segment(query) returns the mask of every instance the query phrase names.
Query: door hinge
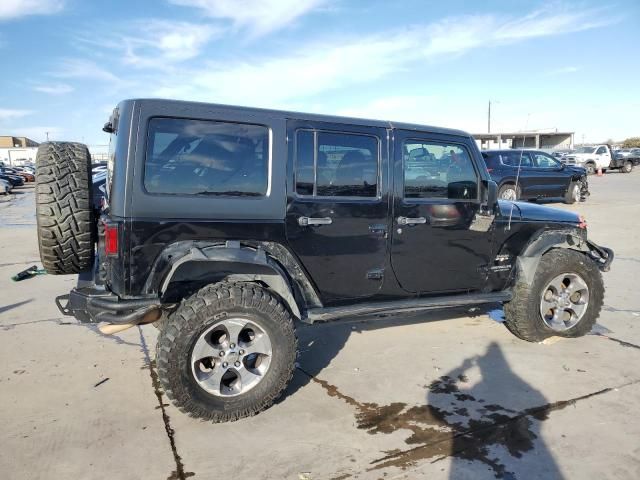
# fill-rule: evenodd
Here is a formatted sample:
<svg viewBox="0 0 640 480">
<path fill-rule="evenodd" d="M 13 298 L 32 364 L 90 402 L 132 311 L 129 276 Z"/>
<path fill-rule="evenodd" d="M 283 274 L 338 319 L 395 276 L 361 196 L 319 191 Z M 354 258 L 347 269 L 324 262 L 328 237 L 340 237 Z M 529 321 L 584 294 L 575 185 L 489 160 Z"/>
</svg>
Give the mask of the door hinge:
<svg viewBox="0 0 640 480">
<path fill-rule="evenodd" d="M 368 280 L 369 279 L 374 280 L 379 280 L 383 278 L 384 274 L 384 269 L 380 268 L 381 269 L 375 269 L 368 271 L 366 275 Z"/>
</svg>

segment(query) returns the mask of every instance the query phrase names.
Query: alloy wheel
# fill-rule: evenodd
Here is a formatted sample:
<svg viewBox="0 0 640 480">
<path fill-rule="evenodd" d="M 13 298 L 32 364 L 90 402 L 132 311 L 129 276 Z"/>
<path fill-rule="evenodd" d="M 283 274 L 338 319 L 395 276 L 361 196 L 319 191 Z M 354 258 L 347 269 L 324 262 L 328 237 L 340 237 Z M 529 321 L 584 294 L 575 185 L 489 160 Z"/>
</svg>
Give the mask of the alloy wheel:
<svg viewBox="0 0 640 480">
<path fill-rule="evenodd" d="M 564 273 L 557 276 L 549 282 L 542 292 L 540 303 L 540 313 L 546 325 L 556 331 L 565 331 L 577 325 L 586 313 L 589 303 L 589 289 L 587 283 L 578 275 L 574 273 Z"/>
<path fill-rule="evenodd" d="M 191 355 L 191 370 L 194 378 L 200 387 L 212 395 L 224 397 L 236 396 L 245 393 L 260 383 L 269 369 L 272 357 L 272 347 L 270 339 L 265 330 L 253 322 L 242 318 L 230 318 L 216 323 L 204 331 L 198 338 L 194 345 Z"/>
</svg>

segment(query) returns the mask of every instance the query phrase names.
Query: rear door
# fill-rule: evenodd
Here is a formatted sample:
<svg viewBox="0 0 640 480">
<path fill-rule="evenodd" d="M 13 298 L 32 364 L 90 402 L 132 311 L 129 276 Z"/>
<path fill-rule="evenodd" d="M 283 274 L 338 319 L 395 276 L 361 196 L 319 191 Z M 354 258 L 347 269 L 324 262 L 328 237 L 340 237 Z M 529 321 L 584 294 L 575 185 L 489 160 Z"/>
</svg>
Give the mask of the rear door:
<svg viewBox="0 0 640 480">
<path fill-rule="evenodd" d="M 482 161 L 472 141 L 464 137 L 399 130 L 394 133 L 394 192 L 391 261 L 396 277 L 402 288 L 409 292 L 423 294 L 479 290 L 486 280 L 486 268 L 492 252 L 491 229 L 487 232 L 471 231 L 470 227 L 480 206 L 479 193 L 480 177 L 478 167 Z"/>
<path fill-rule="evenodd" d="M 288 242 L 308 272 L 319 291 L 323 304 L 328 305 L 356 298 L 365 298 L 375 295 L 381 288 L 385 274 L 384 269 L 387 258 L 388 226 L 388 196 L 384 193 L 387 189 L 388 150 L 387 129 L 306 121 L 289 121 L 287 127 L 289 143 L 289 159 L 290 183 L 286 219 L 286 229 Z"/>
</svg>

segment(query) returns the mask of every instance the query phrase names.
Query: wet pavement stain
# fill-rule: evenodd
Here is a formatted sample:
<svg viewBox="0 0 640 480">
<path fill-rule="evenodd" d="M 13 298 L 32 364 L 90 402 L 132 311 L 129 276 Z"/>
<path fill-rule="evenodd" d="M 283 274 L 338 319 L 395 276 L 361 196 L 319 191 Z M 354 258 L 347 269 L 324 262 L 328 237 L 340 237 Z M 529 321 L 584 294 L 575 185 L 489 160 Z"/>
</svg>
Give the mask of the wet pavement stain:
<svg viewBox="0 0 640 480">
<path fill-rule="evenodd" d="M 329 396 L 337 398 L 355 408 L 357 428 L 365 430 L 370 434 L 388 434 L 402 429 L 412 433 L 404 442 L 415 447 L 405 450 L 386 451 L 384 456 L 372 461 L 368 471 L 393 467 L 405 469 L 425 460 L 430 460 L 434 463 L 451 456 L 470 461 L 480 461 L 492 470 L 496 478 L 515 479 L 515 474 L 507 470 L 507 466 L 491 456 L 490 447 L 501 446 L 514 458 L 521 458 L 524 453 L 532 450 L 537 436 L 533 429 L 533 420 L 545 421 L 551 412 L 563 409 L 580 401 L 610 392 L 613 388 L 606 388 L 583 396 L 529 408 L 518 412 L 495 404 L 484 405 L 484 400 L 477 400 L 472 396 L 461 393 L 457 381 L 446 375 L 426 386 L 433 395 L 464 396 L 465 406 L 453 405 L 451 410 L 430 405 L 409 406 L 405 403 L 397 402 L 382 406 L 375 403 L 362 403 L 340 392 L 337 387 L 313 376 L 299 368 L 306 375 L 325 390 Z M 640 382 L 636 380 L 615 388 L 621 388 Z M 469 415 L 469 409 L 475 413 Z"/>
<path fill-rule="evenodd" d="M 138 326 L 140 338 L 140 345 L 145 358 L 146 366 L 149 370 L 153 389 L 158 401 L 162 416 L 163 421 L 173 456 L 176 467 L 176 470 L 172 471 L 167 480 L 186 480 L 187 478 L 195 476 L 195 472 L 186 472 L 181 457 L 178 452 L 175 441 L 175 430 L 171 427 L 170 418 L 163 402 L 161 385 L 156 371 L 155 360 L 151 360 L 148 348 L 140 326 Z"/>
</svg>

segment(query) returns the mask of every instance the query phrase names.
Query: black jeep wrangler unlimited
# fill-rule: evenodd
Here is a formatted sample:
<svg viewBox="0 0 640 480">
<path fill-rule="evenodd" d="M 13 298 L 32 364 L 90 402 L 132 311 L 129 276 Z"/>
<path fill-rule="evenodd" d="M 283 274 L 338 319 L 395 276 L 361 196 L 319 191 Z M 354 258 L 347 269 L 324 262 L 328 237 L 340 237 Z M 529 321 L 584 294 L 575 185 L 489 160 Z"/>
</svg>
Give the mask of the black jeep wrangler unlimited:
<svg viewBox="0 0 640 480">
<path fill-rule="evenodd" d="M 425 126 L 186 102 L 141 99 L 120 102 L 104 129 L 112 135 L 106 194 L 99 212 L 93 207 L 89 150 L 82 144 L 50 142 L 40 145 L 37 158 L 37 214 L 41 260 L 51 274 L 79 274 L 78 287 L 55 301 L 62 312 L 85 322 L 107 322 L 106 331 L 117 331 L 136 324 L 153 323 L 160 328 L 156 355 L 158 375 L 168 396 L 184 413 L 216 421 L 229 421 L 254 414 L 270 406 L 290 382 L 298 352 L 294 321 L 310 323 L 355 316 L 497 302 L 503 302 L 507 328 L 523 340 L 540 341 L 549 336 L 577 337 L 589 331 L 600 313 L 604 289 L 601 274 L 613 261 L 613 252 L 588 240 L 585 220 L 574 213 L 531 204 L 497 200 L 497 191 L 473 138 L 464 132 Z"/>
</svg>

